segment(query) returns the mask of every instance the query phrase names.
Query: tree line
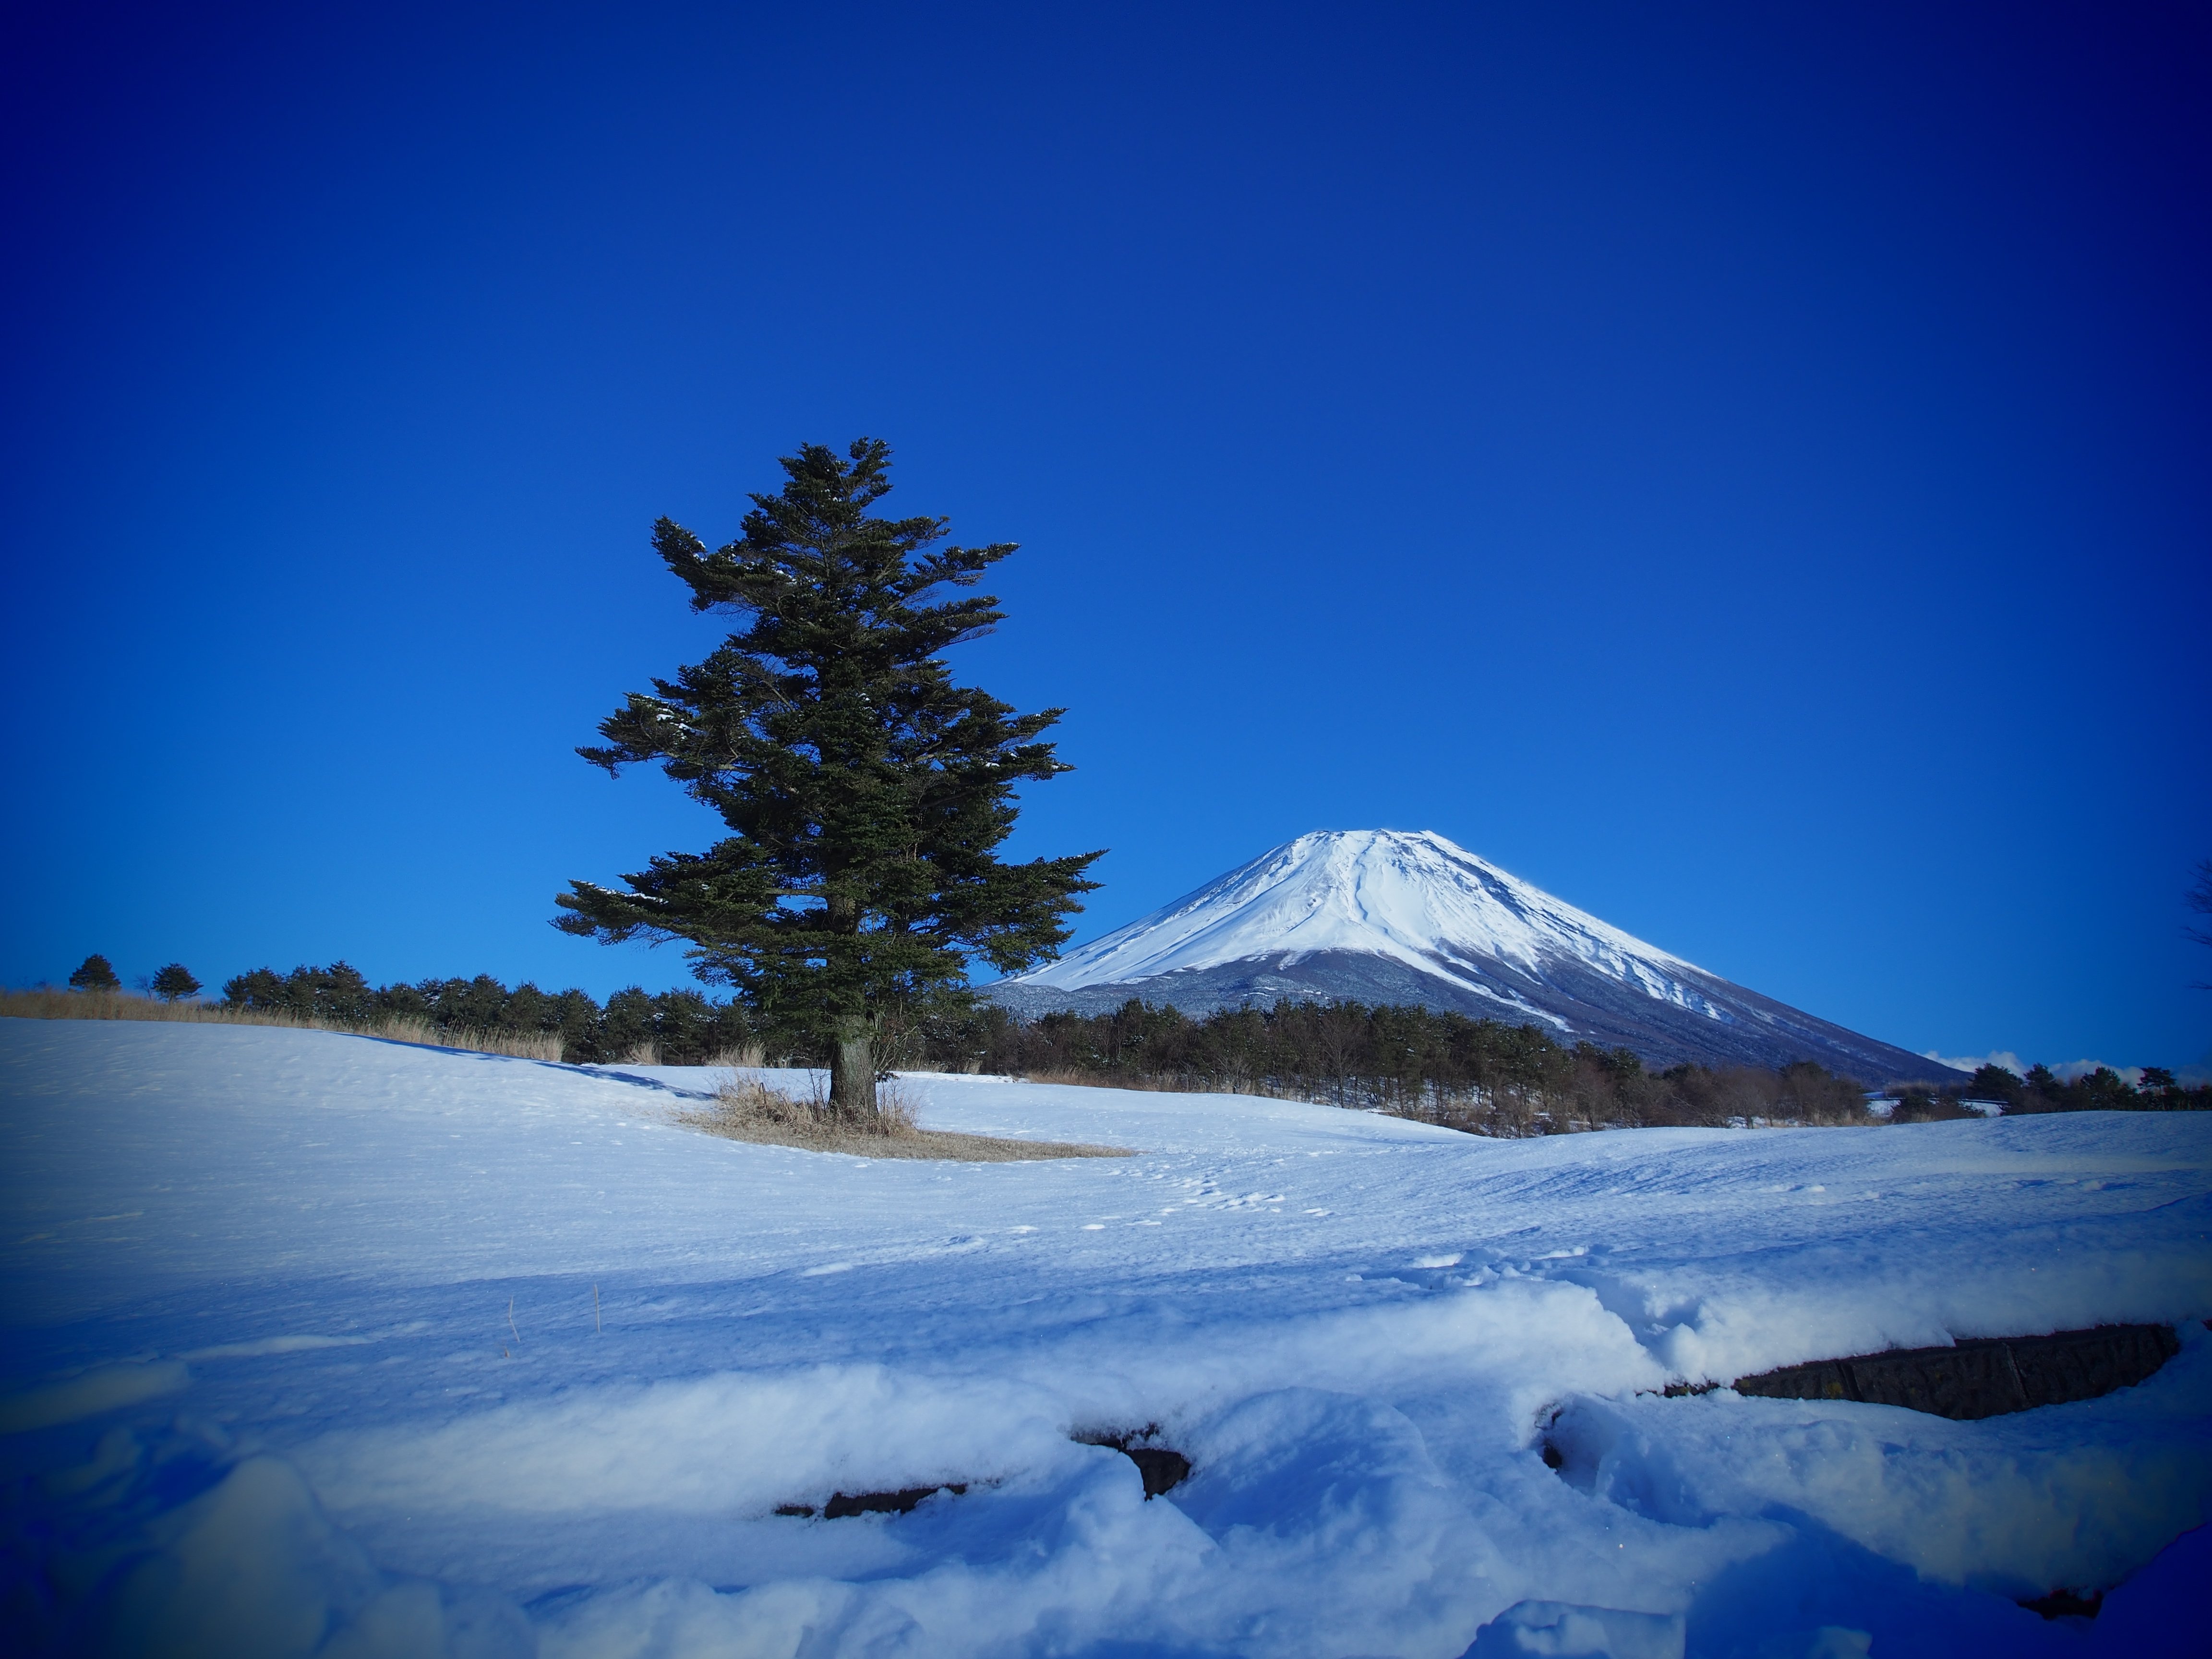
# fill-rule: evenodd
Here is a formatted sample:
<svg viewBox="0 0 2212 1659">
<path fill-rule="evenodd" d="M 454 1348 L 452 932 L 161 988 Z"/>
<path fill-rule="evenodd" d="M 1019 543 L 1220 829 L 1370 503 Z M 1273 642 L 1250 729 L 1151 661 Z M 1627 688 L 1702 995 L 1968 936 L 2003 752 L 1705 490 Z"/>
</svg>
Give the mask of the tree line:
<svg viewBox="0 0 2212 1659">
<path fill-rule="evenodd" d="M 2088 1110 L 2146 1110 L 2212 1109 L 2212 1085 L 2183 1086 L 2169 1069 L 2154 1066 L 2142 1067 L 2140 1081 L 2132 1085 L 2111 1068 L 2100 1066 L 2071 1081 L 2062 1080 L 2045 1064 L 2032 1065 L 2024 1077 L 1999 1066 L 1986 1064 L 1976 1070 L 1970 1082 L 1954 1091 L 1957 1097 L 2002 1103 L 2007 1115 Z"/>
<path fill-rule="evenodd" d="M 1653 1073 L 1629 1049 L 1564 1044 L 1534 1024 L 1514 1025 L 1413 1006 L 1294 1002 L 1193 1015 L 1133 1000 L 1110 1014 L 1049 1013 L 1024 1023 L 991 1006 L 924 1030 L 920 1045 L 938 1063 L 958 1058 L 966 1067 L 1049 1079 L 1276 1095 L 1379 1111 L 1480 1133 L 1518 1136 L 1597 1127 L 1719 1126 L 1755 1121 L 1827 1125 L 1869 1121 L 1861 1085 L 1808 1060 L 1783 1068 L 1677 1066 Z"/>
<path fill-rule="evenodd" d="M 1806 1060 L 1777 1069 L 1684 1064 L 1652 1071 L 1630 1049 L 1563 1043 L 1542 1029 L 1406 1006 L 1292 1002 L 1194 1015 L 1133 999 L 1110 1013 L 1051 1012 L 1028 1021 L 970 993 L 948 992 L 886 1012 L 877 1047 L 884 1068 L 979 1073 L 1140 1089 L 1270 1095 L 1383 1112 L 1487 1134 L 1520 1136 L 1602 1127 L 1723 1127 L 1754 1122 L 1831 1125 L 1877 1122 L 1862 1085 Z M 549 994 L 527 981 L 511 988 L 490 974 L 376 986 L 342 960 L 324 967 L 253 969 L 224 983 L 221 1007 L 368 1031 L 410 1020 L 465 1039 L 477 1036 L 557 1038 L 564 1062 L 823 1066 L 831 1042 L 813 1021 L 765 1019 L 738 1000 L 714 1002 L 697 991 L 621 989 L 601 1003 L 579 988 Z M 2069 1082 L 2039 1063 L 2022 1075 L 1988 1064 L 1955 1085 L 1899 1087 L 1887 1121 L 1906 1122 L 1980 1116 L 1966 1102 L 1998 1103 L 2008 1115 L 2080 1110 L 2212 1110 L 2212 1086 L 2185 1087 L 2166 1069 L 2145 1066 L 2136 1084 L 2103 1066 Z M 115 988 L 104 958 L 94 957 L 70 981 L 84 989 Z"/>
<path fill-rule="evenodd" d="M 1776 1069 L 1683 1064 L 1653 1072 L 1632 1050 L 1562 1042 L 1543 1030 L 1413 1006 L 1291 1002 L 1194 1016 L 1133 1000 L 1109 1014 L 1050 1013 L 1026 1023 L 989 1004 L 923 1019 L 896 1044 L 910 1064 L 1139 1087 L 1270 1094 L 1382 1111 L 1480 1133 L 1515 1136 L 1601 1127 L 1725 1126 L 1753 1122 L 1834 1125 L 1877 1122 L 1862 1084 L 1805 1060 Z M 2212 1088 L 2182 1089 L 2168 1072 L 2146 1067 L 2139 1086 L 2104 1068 L 2069 1085 L 2039 1065 L 2025 1079 L 1989 1066 L 1956 1085 L 1900 1089 L 1886 1121 L 1919 1121 L 1980 1115 L 1963 1101 L 2002 1101 L 2007 1113 L 2100 1109 L 2212 1109 Z"/>
<path fill-rule="evenodd" d="M 580 988 L 548 994 L 527 981 L 511 989 L 490 975 L 377 986 L 343 960 L 325 967 L 300 966 L 285 975 L 262 967 L 225 982 L 222 1006 L 236 1010 L 277 1013 L 320 1024 L 372 1031 L 405 1018 L 420 1021 L 456 1036 L 557 1036 L 564 1062 L 582 1064 L 652 1061 L 676 1065 L 759 1063 L 758 1041 L 745 1010 L 735 1002 L 714 1002 L 695 990 L 674 990 L 652 994 L 635 986 L 615 992 L 602 1005 Z"/>
</svg>

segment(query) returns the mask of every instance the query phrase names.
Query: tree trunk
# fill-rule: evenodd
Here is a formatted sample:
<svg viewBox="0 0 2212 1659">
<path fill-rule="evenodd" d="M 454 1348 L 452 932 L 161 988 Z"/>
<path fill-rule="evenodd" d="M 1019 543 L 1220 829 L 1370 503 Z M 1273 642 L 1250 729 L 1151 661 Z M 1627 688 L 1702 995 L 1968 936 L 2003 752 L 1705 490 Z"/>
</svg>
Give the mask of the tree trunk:
<svg viewBox="0 0 2212 1659">
<path fill-rule="evenodd" d="M 872 1125 L 877 1114 L 876 1079 L 870 1022 L 863 1013 L 845 1013 L 836 1020 L 830 1065 L 830 1103 L 833 1111 L 841 1116 Z M 826 899 L 826 919 L 836 932 L 852 937 L 858 934 L 861 920 L 860 907 L 853 898 L 832 892 Z"/>
<path fill-rule="evenodd" d="M 833 1108 L 839 1115 L 872 1123 L 877 1113 L 876 1074 L 870 1030 L 865 1018 L 853 1018 L 842 1022 L 830 1055 L 830 1101 Z"/>
</svg>

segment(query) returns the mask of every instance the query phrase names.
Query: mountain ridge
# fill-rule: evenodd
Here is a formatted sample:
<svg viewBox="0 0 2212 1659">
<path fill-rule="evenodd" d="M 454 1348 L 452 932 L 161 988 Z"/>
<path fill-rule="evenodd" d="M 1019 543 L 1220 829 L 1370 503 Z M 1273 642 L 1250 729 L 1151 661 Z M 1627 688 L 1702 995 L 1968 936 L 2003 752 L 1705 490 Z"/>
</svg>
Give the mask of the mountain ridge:
<svg viewBox="0 0 2212 1659">
<path fill-rule="evenodd" d="M 1412 1004 L 1540 1027 L 1559 1041 L 1630 1048 L 1654 1066 L 1685 1062 L 1777 1066 L 1807 1058 L 1864 1081 L 1957 1080 L 1951 1068 L 1736 985 L 1556 898 L 1432 831 L 1315 831 L 1284 844 L 1042 968 L 982 988 L 983 995 L 1027 1018 L 1059 1009 L 1101 1012 L 1135 998 L 1195 1013 L 1281 1000 Z"/>
</svg>

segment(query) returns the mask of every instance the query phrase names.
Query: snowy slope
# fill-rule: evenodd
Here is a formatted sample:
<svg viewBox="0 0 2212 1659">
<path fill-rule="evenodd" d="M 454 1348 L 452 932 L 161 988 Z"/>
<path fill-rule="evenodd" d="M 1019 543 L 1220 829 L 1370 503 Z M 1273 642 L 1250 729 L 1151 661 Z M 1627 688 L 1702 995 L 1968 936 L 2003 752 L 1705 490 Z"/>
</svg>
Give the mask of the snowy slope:
<svg viewBox="0 0 2212 1659">
<path fill-rule="evenodd" d="M 1943 1072 L 1923 1057 L 1856 1034 L 1750 992 L 1608 925 L 1431 832 L 1365 830 L 1307 834 L 1032 973 L 990 986 L 988 994 L 1024 1013 L 1062 1006 L 1095 1012 L 1135 996 L 1199 1011 L 1283 997 L 1415 1002 L 1547 1028 L 1561 1038 L 1629 1046 L 1662 1066 L 1680 1060 L 1776 1064 L 1810 1057 L 1873 1082 Z"/>
<path fill-rule="evenodd" d="M 985 1166 L 860 1160 L 714 1140 L 677 1121 L 698 1073 L 599 1073 L 293 1030 L 0 1020 L 0 1282 L 8 1287 L 0 1440 L 11 1486 L 4 1599 L 21 1650 L 358 1654 L 1456 1655 L 1559 1602 L 1643 1615 L 1607 1627 L 1651 1653 L 2082 1654 L 2158 1650 L 2097 1643 L 2155 1601 L 2154 1572 L 2088 1630 L 2042 1621 L 2008 1597 L 2121 1582 L 2201 1520 L 2212 1489 L 2212 1336 L 2185 1323 L 2183 1353 L 2146 1384 L 2098 1401 L 1965 1425 L 1876 1407 L 1647 1392 L 1832 1354 L 2118 1321 L 2195 1321 L 2212 1313 L 2212 1122 L 2194 1115 L 2085 1115 L 1860 1130 L 1606 1133 L 1507 1144 L 1304 1103 L 921 1078 L 910 1083 L 932 1127 L 1129 1145 L 1133 1158 Z M 1188 1485 L 1147 1503 L 1133 1464 L 1068 1432 L 1155 1423 L 1197 1466 Z M 911 1515 L 827 1522 L 775 1516 L 777 1504 L 958 1480 Z M 1538 1430 L 1558 1410 L 1577 1438 L 1576 1481 L 1545 1466 Z M 2203 1566 L 2185 1542 L 2156 1571 L 2182 1578 Z"/>
</svg>

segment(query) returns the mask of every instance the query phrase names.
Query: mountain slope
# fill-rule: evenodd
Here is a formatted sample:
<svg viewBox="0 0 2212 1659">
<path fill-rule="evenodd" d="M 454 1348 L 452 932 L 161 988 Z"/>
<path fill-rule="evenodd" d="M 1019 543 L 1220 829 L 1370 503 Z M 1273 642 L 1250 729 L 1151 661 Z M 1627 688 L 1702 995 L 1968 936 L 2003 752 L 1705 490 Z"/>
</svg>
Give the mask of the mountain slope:
<svg viewBox="0 0 2212 1659">
<path fill-rule="evenodd" d="M 1541 1027 L 1562 1042 L 1627 1047 L 1656 1066 L 1680 1063 L 1779 1065 L 1807 1058 L 1869 1082 L 1950 1075 L 1936 1063 L 1776 1002 L 1621 932 L 1432 833 L 1370 830 L 1312 833 L 1276 848 L 1172 903 L 1036 971 L 986 988 L 985 994 L 1024 1016 L 1060 1009 L 1098 1012 L 1134 997 L 1197 1012 L 1283 999 L 1413 1004 Z"/>
</svg>

